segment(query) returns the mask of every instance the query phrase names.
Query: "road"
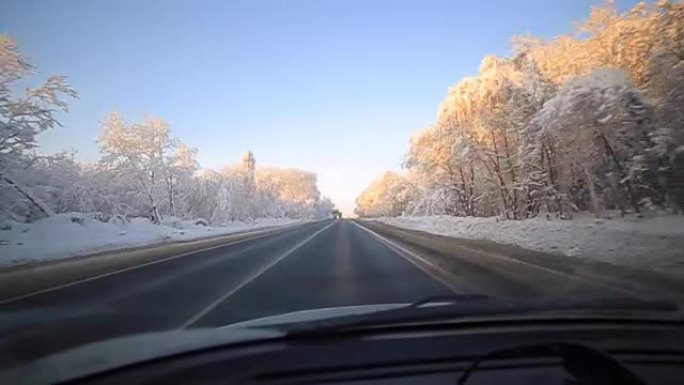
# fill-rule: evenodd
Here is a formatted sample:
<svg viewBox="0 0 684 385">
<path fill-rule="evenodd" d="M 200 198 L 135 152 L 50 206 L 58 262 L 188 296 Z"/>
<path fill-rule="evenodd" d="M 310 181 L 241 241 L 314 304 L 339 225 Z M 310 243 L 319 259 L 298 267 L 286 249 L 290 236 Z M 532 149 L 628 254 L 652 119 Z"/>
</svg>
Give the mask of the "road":
<svg viewBox="0 0 684 385">
<path fill-rule="evenodd" d="M 344 219 L 313 222 L 240 240 L 206 250 L 150 263 L 75 282 L 0 303 L 0 366 L 8 366 L 83 343 L 134 333 L 181 328 L 221 326 L 241 321 L 301 310 L 354 305 L 411 302 L 428 297 L 467 293 L 483 293 L 495 296 L 559 296 L 563 298 L 597 293 L 625 296 L 633 287 L 632 282 L 663 281 L 660 277 L 628 276 L 631 272 L 619 269 L 614 276 L 625 278 L 626 286 L 615 280 L 604 280 L 615 267 L 585 263 L 509 248 L 505 250 L 513 257 L 504 257 L 500 248 L 416 232 L 394 229 Z M 529 258 L 543 260 L 548 266 L 541 266 Z"/>
<path fill-rule="evenodd" d="M 190 327 L 214 327 L 250 319 L 299 310 L 352 305 L 411 302 L 429 296 L 454 294 L 451 288 L 418 267 L 350 220 L 330 220 L 311 223 L 271 235 L 248 240 L 114 274 L 16 300 L 0 305 L 0 351 L 11 351 L 11 357 L 0 357 L 0 361 L 25 360 L 74 345 L 115 336 L 148 331 Z M 27 339 L 38 343 L 26 343 Z"/>
</svg>

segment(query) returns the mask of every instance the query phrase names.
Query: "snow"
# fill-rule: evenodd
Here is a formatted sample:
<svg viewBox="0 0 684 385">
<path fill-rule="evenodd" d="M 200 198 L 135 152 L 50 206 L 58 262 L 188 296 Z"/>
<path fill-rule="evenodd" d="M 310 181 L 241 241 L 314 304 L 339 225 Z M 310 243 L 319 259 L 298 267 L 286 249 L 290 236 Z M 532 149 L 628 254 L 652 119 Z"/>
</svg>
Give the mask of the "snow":
<svg viewBox="0 0 684 385">
<path fill-rule="evenodd" d="M 522 220 L 498 220 L 494 217 L 487 218 L 442 216 L 378 218 L 376 220 L 395 226 L 459 238 L 476 239 L 483 239 L 506 244 L 511 244 L 534 250 L 564 255 L 570 257 L 583 257 L 618 264 L 653 270 L 684 277 L 684 216 L 667 215 L 644 219 L 634 218 L 602 219 L 588 214 L 577 216 L 571 220 L 538 218 Z"/>
<path fill-rule="evenodd" d="M 262 219 L 251 222 L 234 222 L 228 225 L 219 227 L 204 226 L 195 224 L 198 220 L 186 220 L 170 217 L 165 218 L 160 225 L 155 225 L 145 218 L 136 218 L 126 221 L 114 218 L 107 222 L 103 222 L 81 213 L 56 214 L 56 215 L 31 223 L 23 223 L 12 221 L 4 221 L 0 226 L 0 266 L 9 266 L 53 260 L 130 247 L 159 244 L 176 241 L 184 241 L 276 226 L 282 226 L 300 222 L 288 218 Z"/>
</svg>

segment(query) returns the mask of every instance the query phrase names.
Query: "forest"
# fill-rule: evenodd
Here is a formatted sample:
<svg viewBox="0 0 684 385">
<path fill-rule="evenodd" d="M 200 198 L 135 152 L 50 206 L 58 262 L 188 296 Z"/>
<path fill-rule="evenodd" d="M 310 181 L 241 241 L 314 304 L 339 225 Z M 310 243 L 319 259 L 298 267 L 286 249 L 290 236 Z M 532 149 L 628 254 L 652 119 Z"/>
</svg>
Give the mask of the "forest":
<svg viewBox="0 0 684 385">
<path fill-rule="evenodd" d="M 411 137 L 401 172 L 386 172 L 370 184 L 356 199 L 356 213 L 361 217 L 450 215 L 522 219 L 544 215 L 570 219 L 575 212 L 589 212 L 599 215 L 607 211 L 641 216 L 654 213 L 682 213 L 684 209 L 684 2 L 658 1 L 652 4 L 641 3 L 621 14 L 611 0 L 601 6 L 592 8 L 588 19 L 578 24 L 572 33 L 545 40 L 526 35 L 512 37 L 512 54 L 508 57 L 486 56 L 482 61 L 477 75 L 462 79 L 450 88 L 432 125 L 417 132 Z"/>
<path fill-rule="evenodd" d="M 228 165 L 218 170 L 202 169 L 197 160 L 197 151 L 173 136 L 170 125 L 161 118 L 150 116 L 143 117 L 140 121 L 128 122 L 116 110 L 102 119 L 97 140 L 101 157 L 95 164 L 78 161 L 76 153 L 40 154 L 37 135 L 61 125 L 58 118 L 79 95 L 63 75 L 48 76 L 44 82 L 21 93 L 16 90 L 28 81 L 39 82 L 37 70 L 23 55 L 11 37 L 0 35 L 0 203 L 0 219 L 29 222 L 59 213 L 79 212 L 104 222 L 115 220 L 124 222 L 133 217 L 145 217 L 156 223 L 168 217 L 197 220 L 197 224 L 220 225 L 235 221 L 249 221 L 261 218 L 289 218 L 296 219 L 329 217 L 334 207 L 328 198 L 322 197 L 316 185 L 317 175 L 304 170 L 259 167 L 253 154 L 248 151 L 236 164 Z"/>
</svg>

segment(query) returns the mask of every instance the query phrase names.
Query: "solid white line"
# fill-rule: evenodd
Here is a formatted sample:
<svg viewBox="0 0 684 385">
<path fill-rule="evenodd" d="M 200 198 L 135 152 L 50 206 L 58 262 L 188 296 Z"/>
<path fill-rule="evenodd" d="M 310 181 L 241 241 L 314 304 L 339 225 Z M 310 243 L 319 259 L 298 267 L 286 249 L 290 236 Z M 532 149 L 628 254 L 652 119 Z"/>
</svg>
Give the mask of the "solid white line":
<svg viewBox="0 0 684 385">
<path fill-rule="evenodd" d="M 605 283 L 602 285 L 598 285 L 596 281 L 580 276 L 573 275 L 542 266 L 497 254 L 493 253 L 486 253 L 489 257 L 539 270 L 572 281 L 577 281 L 586 283 L 601 288 L 608 288 L 632 295 L 639 292 L 613 285 L 609 283 Z M 413 257 L 431 266 L 439 271 L 444 271 L 443 269 L 435 265 L 416 254 L 393 242 L 383 237 L 369 229 L 353 221 L 356 224 L 361 228 L 371 233 L 380 239 L 397 248 L 400 249 Z M 474 249 L 475 252 L 482 252 Z M 420 266 L 414 262 L 419 268 Z"/>
<path fill-rule="evenodd" d="M 157 260 L 152 261 L 137 265 L 131 266 L 106 273 L 78 280 L 36 291 L 5 299 L 0 301 L 0 305 L 2 305 L 38 295 L 62 289 L 102 278 L 121 273 L 152 265 L 203 252 L 223 247 L 237 244 L 252 240 L 259 239 L 277 232 L 297 225 L 280 228 L 263 230 L 259 230 L 252 232 L 233 234 L 234 236 L 245 235 L 251 235 L 256 234 L 259 236 L 254 236 L 228 243 L 209 247 L 180 254 Z M 111 253 L 118 253 L 114 249 Z M 229 237 L 231 234 L 224 234 Z"/>
<path fill-rule="evenodd" d="M 368 232 L 375 237 L 386 246 L 397 253 L 403 258 L 437 281 L 451 290 L 458 294 L 462 294 L 462 291 L 456 289 L 453 284 L 452 284 L 443 278 L 438 276 L 427 268 L 416 261 L 417 260 L 435 270 L 447 275 L 450 273 L 421 256 L 390 240 L 382 236 L 360 224 L 355 221 L 351 221 L 358 227 Z"/>
<path fill-rule="evenodd" d="M 325 226 L 294 246 L 284 253 L 280 255 L 255 273 L 251 275 L 245 280 L 215 300 L 207 306 L 187 320 L 179 327 L 183 329 L 190 326 L 199 320 L 224 301 L 229 297 L 260 276 L 261 275 L 276 264 L 291 254 L 322 232 L 336 223 L 334 220 L 333 222 Z"/>
</svg>

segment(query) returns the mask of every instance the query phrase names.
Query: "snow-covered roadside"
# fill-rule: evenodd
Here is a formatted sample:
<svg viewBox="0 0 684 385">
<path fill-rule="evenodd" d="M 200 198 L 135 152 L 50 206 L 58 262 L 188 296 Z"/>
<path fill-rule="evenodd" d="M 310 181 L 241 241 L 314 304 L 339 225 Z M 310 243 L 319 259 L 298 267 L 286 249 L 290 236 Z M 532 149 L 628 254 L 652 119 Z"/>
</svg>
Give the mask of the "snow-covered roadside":
<svg viewBox="0 0 684 385">
<path fill-rule="evenodd" d="M 302 221 L 284 218 L 272 219 L 262 219 L 251 222 L 235 222 L 226 226 L 216 227 L 198 225 L 193 221 L 182 220 L 175 218 L 166 218 L 161 225 L 155 225 L 145 218 L 133 218 L 130 222 L 116 221 L 102 222 L 80 213 L 58 214 L 33 223 L 22 223 L 10 221 L 3 222 L 0 226 L 0 266 L 9 266 L 64 258 L 130 247 L 159 244 L 172 241 L 182 241 L 227 234 L 268 227 L 281 226 L 297 223 Z"/>
<path fill-rule="evenodd" d="M 587 215 L 568 220 L 538 218 L 516 221 L 503 221 L 496 218 L 453 217 L 445 216 L 380 218 L 374 220 L 400 227 L 460 238 L 489 240 L 500 243 L 511 244 L 535 250 L 571 256 L 584 257 L 619 264 L 661 271 L 670 274 L 684 277 L 684 216 L 663 216 L 646 219 L 629 218 L 611 219 L 597 219 Z"/>
</svg>

